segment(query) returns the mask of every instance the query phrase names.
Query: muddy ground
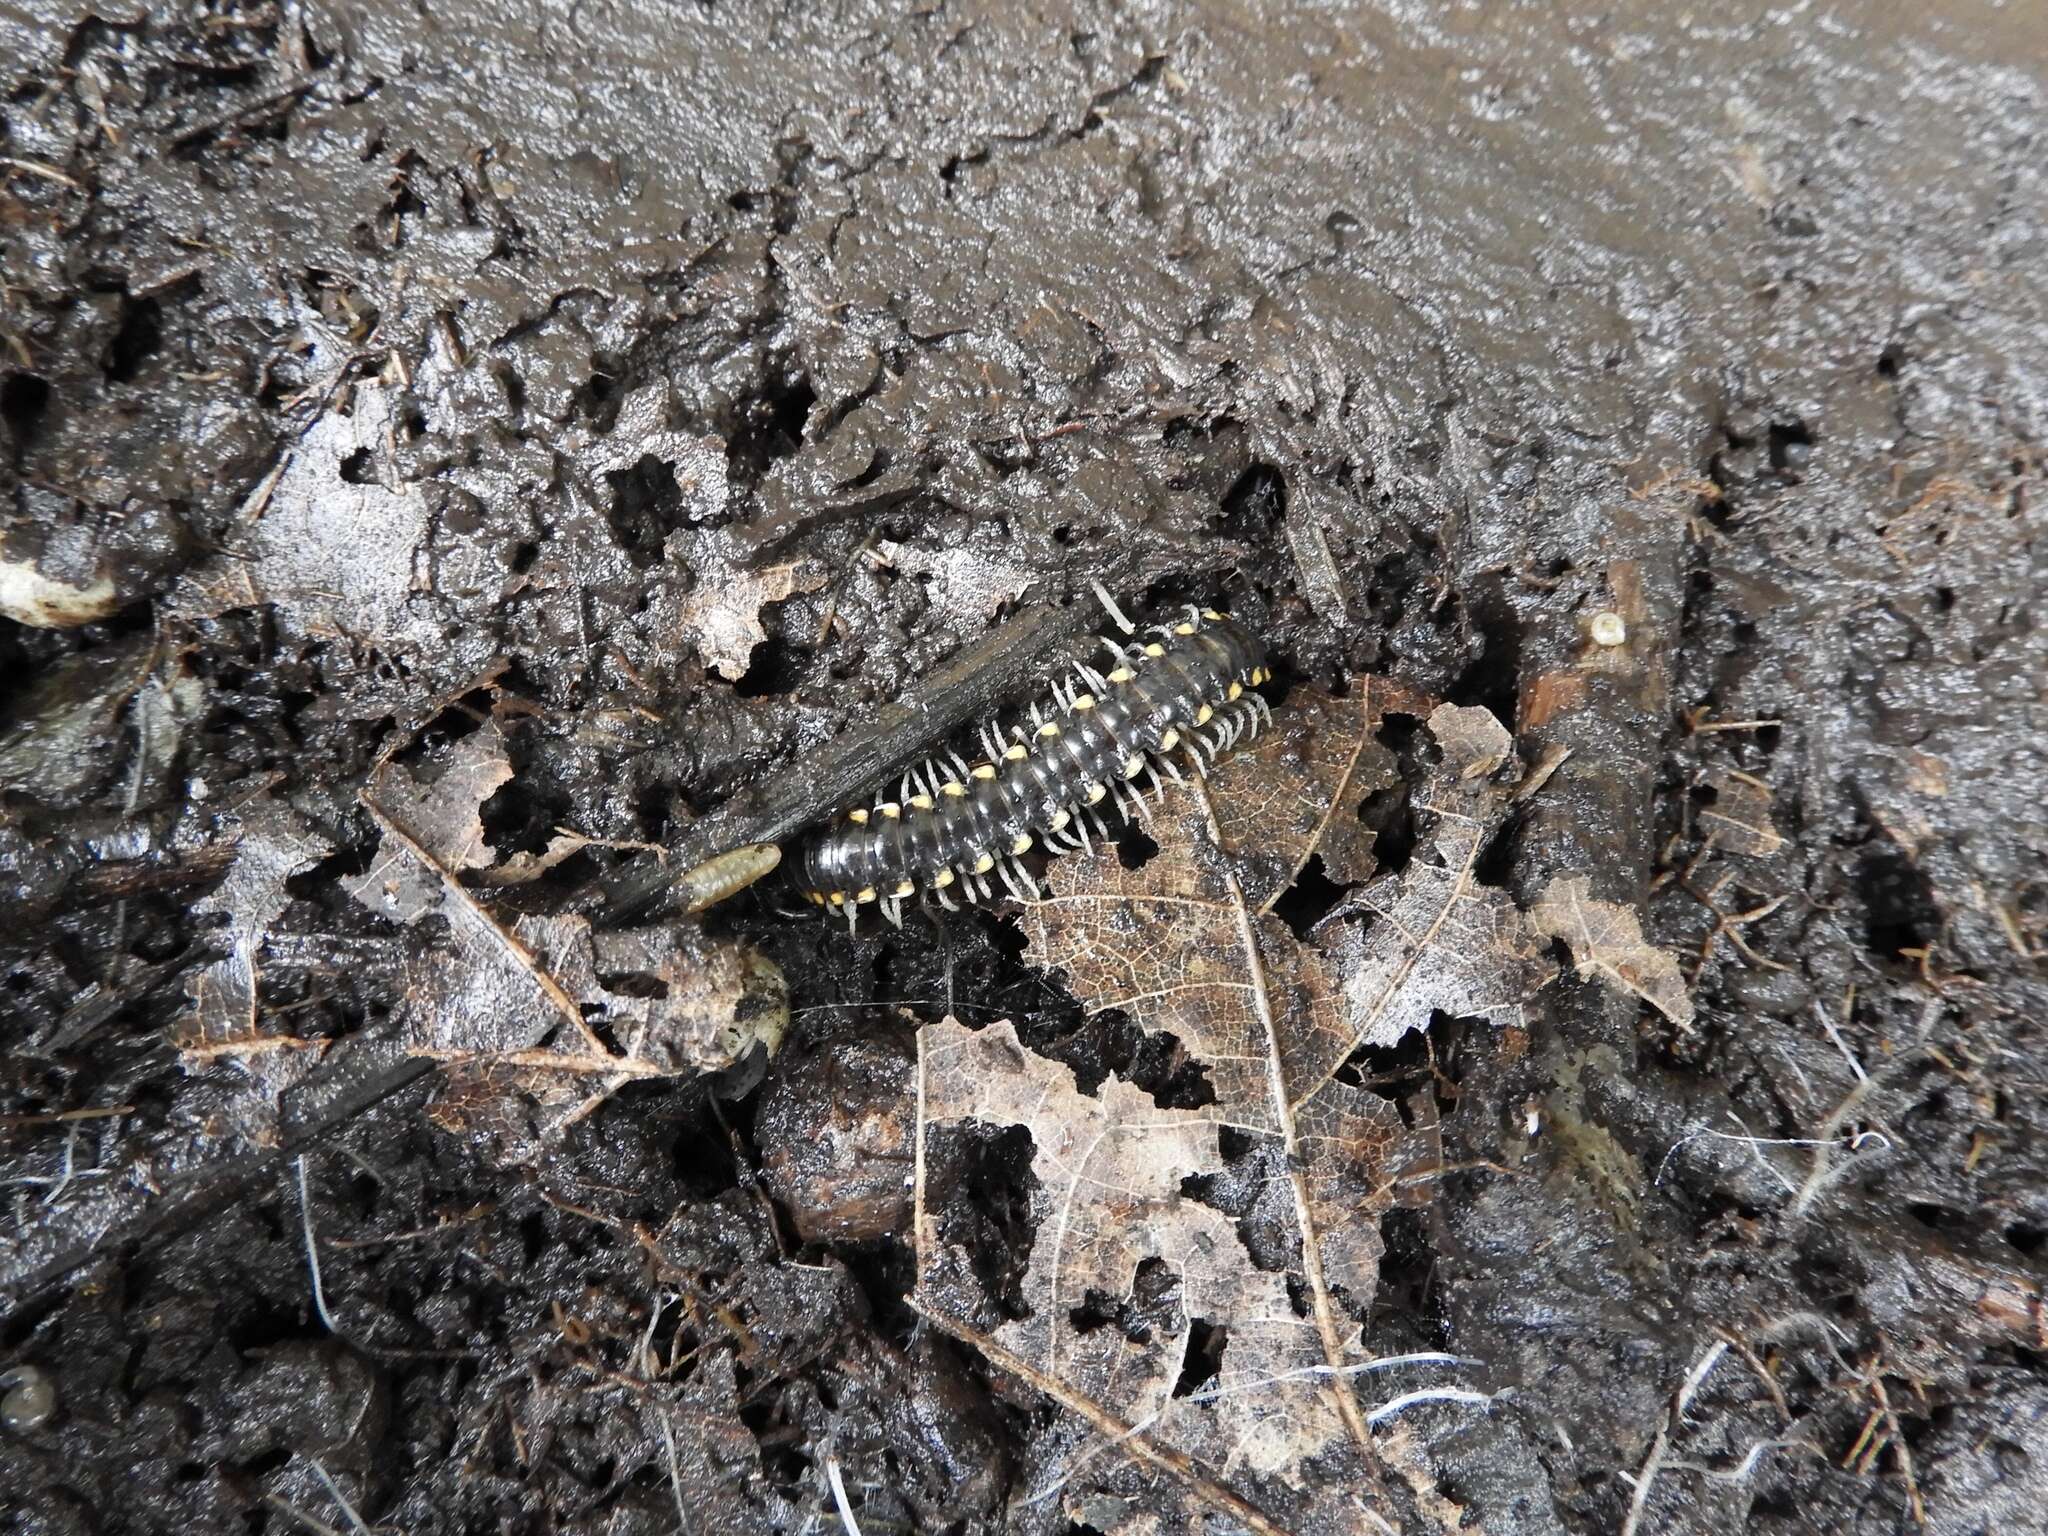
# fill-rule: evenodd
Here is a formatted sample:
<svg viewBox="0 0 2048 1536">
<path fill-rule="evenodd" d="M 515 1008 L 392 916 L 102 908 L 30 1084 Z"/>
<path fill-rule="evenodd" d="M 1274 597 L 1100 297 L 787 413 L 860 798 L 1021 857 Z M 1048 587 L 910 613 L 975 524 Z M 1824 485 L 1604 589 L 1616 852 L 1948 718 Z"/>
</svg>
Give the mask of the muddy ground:
<svg viewBox="0 0 2048 1536">
<path fill-rule="evenodd" d="M 1313 7 L 198 4 L 0 4 L 0 480 L 4 480 L 0 1308 L 0 1504 L 18 1532 L 388 1530 L 791 1533 L 832 1527 L 836 1475 L 864 1532 L 1089 1529 L 1043 1486 L 1063 1444 L 1046 1404 L 913 1316 L 899 1154 L 916 1022 L 1004 1019 L 1093 1082 L 1110 1070 L 1171 1092 L 1171 1043 L 1076 1006 L 996 911 L 847 937 L 767 883 L 711 913 L 706 943 L 744 937 L 788 977 L 791 1027 L 774 1060 L 629 1086 L 538 1150 L 427 1118 L 441 1086 L 395 1043 L 433 937 L 352 897 L 384 835 L 358 793 L 387 768 L 427 778 L 481 728 L 502 732 L 511 772 L 482 799 L 479 866 L 526 861 L 490 895 L 508 911 L 613 919 L 618 881 L 745 797 L 817 776 L 960 648 L 1102 582 L 1134 602 L 1224 602 L 1267 637 L 1289 686 L 1379 674 L 1510 721 L 1529 756 L 1574 749 L 1485 864 L 1520 900 L 1575 871 L 1678 959 L 1696 1012 L 1686 1026 L 1569 970 L 1535 999 L 1523 1033 L 1447 1017 L 1361 1069 L 1394 1100 L 1430 1090 L 1447 1165 L 1428 1198 L 1389 1212 L 1370 1349 L 1454 1351 L 1486 1403 L 1424 1403 L 1384 1425 L 1395 1527 L 1507 1532 L 2048 1530 L 2047 1099 L 2048 814 L 2042 431 L 2048 416 L 2048 24 L 2029 6 Z M 248 1018 L 326 1051 L 193 1053 L 205 978 L 240 977 Z M 1018 1233 L 1000 1147 L 966 1184 L 995 1257 Z M 1614 663 L 1588 663 L 1595 613 L 1625 621 Z"/>
</svg>

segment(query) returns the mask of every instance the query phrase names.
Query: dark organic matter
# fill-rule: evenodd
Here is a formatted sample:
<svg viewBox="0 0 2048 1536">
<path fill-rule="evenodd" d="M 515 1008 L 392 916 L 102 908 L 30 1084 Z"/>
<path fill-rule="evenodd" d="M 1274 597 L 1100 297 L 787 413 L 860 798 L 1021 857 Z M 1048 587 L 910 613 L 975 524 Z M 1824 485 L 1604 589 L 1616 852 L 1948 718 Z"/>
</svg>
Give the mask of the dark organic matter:
<svg viewBox="0 0 2048 1536">
<path fill-rule="evenodd" d="M 0 1421 L 0 1525 L 63 1531 L 819 1532 L 1032 1532 L 1170 1530 L 1194 1484 L 1142 1456 L 1185 1451 L 1216 1524 L 1350 1516 L 1321 1475 L 1351 1477 L 1397 1530 L 1532 1533 L 2032 1532 L 2048 1504 L 2048 1181 L 2044 486 L 2048 486 L 2048 74 L 2039 7 L 1119 3 L 557 5 L 528 0 L 46 0 L 0 8 Z M 1108 968 L 1156 961 L 1166 927 L 1109 905 L 1091 951 L 1031 941 L 1006 905 L 848 933 L 744 874 L 1080 655 L 1098 583 L 1154 616 L 1225 610 L 1266 648 L 1276 728 L 1226 761 L 1215 848 L 1117 827 L 1103 889 L 1237 886 L 1263 954 L 1350 977 L 1368 1020 L 1325 1090 L 1404 1150 L 1381 1179 L 1216 1111 L 1238 1053 Z M 1188 1140 L 1187 1166 L 1130 1181 L 1215 1243 L 1168 1263 L 1106 1195 L 1046 1161 L 1062 1130 L 1156 1117 Z M 930 1140 L 921 1230 L 895 1156 L 917 1100 L 914 1039 L 949 1018 L 993 1085 L 1052 1084 L 1068 1116 L 958 1117 Z M 1125 1404 L 1122 1358 L 1178 1425 L 1229 1421 L 1231 1445 L 1163 1433 L 1125 1456 L 1013 1342 L 1049 1337 L 1100 1365 L 1088 1402 Z M 1480 986 L 1492 948 L 1412 942 L 1416 897 L 1451 881 L 1547 984 L 1509 1010 Z M 1053 1303 L 1034 1255 L 1064 1188 L 1105 1247 Z M 1264 1421 L 1228 1388 L 1254 1359 L 1302 1361 L 1311 1417 Z M 1325 1175 L 1358 1219 L 1313 1224 L 1349 1284 L 1308 1286 L 1295 1182 Z M 1272 1321 L 1262 1334 L 1190 1287 L 1222 1273 Z M 1454 841 L 1444 807 L 1485 786 L 1503 793 Z"/>
</svg>

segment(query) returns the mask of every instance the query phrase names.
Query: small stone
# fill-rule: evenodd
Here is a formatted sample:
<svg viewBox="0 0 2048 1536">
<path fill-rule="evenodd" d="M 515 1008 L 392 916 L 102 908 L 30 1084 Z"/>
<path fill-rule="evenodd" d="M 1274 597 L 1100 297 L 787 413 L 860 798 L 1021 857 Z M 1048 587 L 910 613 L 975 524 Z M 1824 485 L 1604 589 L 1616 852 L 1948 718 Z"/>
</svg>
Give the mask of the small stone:
<svg viewBox="0 0 2048 1536">
<path fill-rule="evenodd" d="M 1608 609 L 1593 616 L 1590 626 L 1590 637 L 1595 644 L 1605 647 L 1617 647 L 1626 643 L 1628 635 L 1626 625 L 1620 614 Z"/>
<path fill-rule="evenodd" d="M 0 1399 L 0 1425 L 15 1433 L 29 1433 L 42 1427 L 54 1417 L 57 1409 L 57 1394 L 54 1382 L 42 1371 L 33 1365 L 22 1365 L 0 1374 L 0 1386 L 7 1389 Z"/>
<path fill-rule="evenodd" d="M 834 1042 L 796 1059 L 784 1057 L 763 1095 L 756 1118 L 756 1138 L 768 1187 L 788 1211 L 801 1238 L 814 1242 L 873 1240 L 903 1231 L 908 1222 L 915 1127 L 911 1057 L 902 1047 L 879 1041 Z"/>
</svg>

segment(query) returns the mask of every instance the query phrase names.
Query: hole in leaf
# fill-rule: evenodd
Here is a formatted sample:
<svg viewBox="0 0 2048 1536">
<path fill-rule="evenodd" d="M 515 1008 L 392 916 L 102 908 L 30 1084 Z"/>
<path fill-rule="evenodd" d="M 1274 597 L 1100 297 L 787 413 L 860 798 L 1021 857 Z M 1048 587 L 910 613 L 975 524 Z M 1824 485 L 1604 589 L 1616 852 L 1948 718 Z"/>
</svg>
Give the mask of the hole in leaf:
<svg viewBox="0 0 2048 1536">
<path fill-rule="evenodd" d="M 1247 542 L 1257 542 L 1264 538 L 1286 513 L 1285 481 L 1278 469 L 1267 463 L 1253 463 L 1236 480 L 1222 500 L 1219 529 L 1225 536 Z"/>
<path fill-rule="evenodd" d="M 1220 1364 L 1228 1339 L 1228 1328 L 1197 1316 L 1191 1319 L 1182 1368 L 1172 1392 L 1175 1398 L 1186 1397 L 1220 1378 Z"/>
<path fill-rule="evenodd" d="M 1141 869 L 1160 852 L 1160 845 L 1141 827 L 1133 823 L 1128 823 L 1117 833 L 1116 842 L 1119 861 L 1125 869 L 1134 870 Z"/>
<path fill-rule="evenodd" d="M 1347 888 L 1329 880 L 1322 858 L 1319 853 L 1312 856 L 1293 885 L 1284 892 L 1274 906 L 1274 913 L 1286 923 L 1297 939 L 1306 940 L 1316 923 L 1329 914 L 1343 898 Z"/>
<path fill-rule="evenodd" d="M 605 474 L 613 493 L 605 518 L 617 543 L 636 567 L 649 568 L 661 562 L 667 533 L 683 525 L 683 496 L 670 464 L 651 455 L 643 455 L 631 468 Z"/>
</svg>

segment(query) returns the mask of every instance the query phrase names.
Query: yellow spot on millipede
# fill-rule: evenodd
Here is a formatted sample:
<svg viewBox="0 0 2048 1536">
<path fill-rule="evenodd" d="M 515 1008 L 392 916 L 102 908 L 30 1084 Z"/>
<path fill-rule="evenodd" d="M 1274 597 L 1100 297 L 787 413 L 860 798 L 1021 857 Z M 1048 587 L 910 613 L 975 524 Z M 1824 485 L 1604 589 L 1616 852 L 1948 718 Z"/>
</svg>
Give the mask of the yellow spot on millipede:
<svg viewBox="0 0 2048 1536">
<path fill-rule="evenodd" d="M 1206 725 L 1213 718 L 1214 710 L 1205 703 L 1199 709 L 1195 718 L 1195 725 L 1200 726 Z"/>
<path fill-rule="evenodd" d="M 995 778 L 997 770 L 993 764 L 983 763 L 974 766 L 971 771 L 971 777 L 978 780 L 990 780 Z"/>
<path fill-rule="evenodd" d="M 848 812 L 848 819 L 855 824 L 866 824 L 869 819 L 869 812 L 864 808 L 857 808 Z"/>
<path fill-rule="evenodd" d="M 1042 738 L 1057 737 L 1060 733 L 1060 729 L 1056 722 L 1048 721 L 1039 727 L 1037 734 Z"/>
<path fill-rule="evenodd" d="M 1021 855 L 1029 851 L 1033 845 L 1033 840 L 1029 834 L 1020 834 L 1013 840 L 1010 851 L 1014 855 Z"/>
<path fill-rule="evenodd" d="M 1005 750 L 1005 759 L 1009 761 L 1019 761 L 1028 756 L 1028 750 L 1022 743 L 1014 743 Z"/>
<path fill-rule="evenodd" d="M 988 872 L 993 869 L 995 861 L 991 854 L 984 853 L 979 856 L 974 866 L 974 871 L 979 874 Z"/>
</svg>

